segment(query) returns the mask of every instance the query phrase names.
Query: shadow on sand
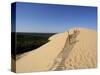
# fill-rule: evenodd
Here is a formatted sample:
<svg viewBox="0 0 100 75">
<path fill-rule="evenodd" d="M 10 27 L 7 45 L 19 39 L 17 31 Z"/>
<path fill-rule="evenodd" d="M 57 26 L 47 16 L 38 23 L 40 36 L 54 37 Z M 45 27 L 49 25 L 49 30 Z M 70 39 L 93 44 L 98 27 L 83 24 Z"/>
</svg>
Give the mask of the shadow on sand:
<svg viewBox="0 0 100 75">
<path fill-rule="evenodd" d="M 70 52 L 76 43 L 80 41 L 78 40 L 76 40 L 76 38 L 80 32 L 80 31 L 76 29 L 72 31 L 74 32 L 71 34 L 70 34 L 68 30 L 68 36 L 66 40 L 66 42 L 63 49 L 57 56 L 54 61 L 52 66 L 50 67 L 49 72 L 51 70 L 52 71 L 56 70 L 54 71 L 65 70 L 66 69 L 65 62 L 65 61 L 67 58 Z"/>
</svg>

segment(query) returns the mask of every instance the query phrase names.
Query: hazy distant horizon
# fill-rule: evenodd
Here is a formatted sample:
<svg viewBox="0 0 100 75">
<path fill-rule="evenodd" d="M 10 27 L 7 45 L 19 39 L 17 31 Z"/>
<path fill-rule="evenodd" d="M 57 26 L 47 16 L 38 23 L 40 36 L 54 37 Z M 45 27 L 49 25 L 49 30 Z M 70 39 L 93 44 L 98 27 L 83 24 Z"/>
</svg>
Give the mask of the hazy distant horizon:
<svg viewBox="0 0 100 75">
<path fill-rule="evenodd" d="M 15 32 L 18 33 L 61 33 L 59 32 Z"/>
<path fill-rule="evenodd" d="M 90 29 L 97 30 L 97 7 L 91 7 L 87 6 L 89 7 L 84 6 L 62 5 L 47 4 L 33 3 L 29 3 L 17 2 L 16 5 L 16 32 L 29 32 L 29 33 L 33 32 L 50 33 L 56 33 L 63 32 L 67 30 L 75 27 L 75 28 L 77 27 L 82 28 L 86 28 Z"/>
<path fill-rule="evenodd" d="M 24 32 L 26 31 L 22 32 L 17 31 L 19 32 L 15 31 L 18 33 L 62 33 L 60 32 Z M 96 31 L 98 30 L 88 28 L 84 28 L 82 27 L 82 29 L 87 29 Z M 70 28 L 61 32 L 64 32 L 69 30 L 69 31 L 74 28 Z M 81 27 L 73 27 L 76 29 L 80 29 Z"/>
</svg>

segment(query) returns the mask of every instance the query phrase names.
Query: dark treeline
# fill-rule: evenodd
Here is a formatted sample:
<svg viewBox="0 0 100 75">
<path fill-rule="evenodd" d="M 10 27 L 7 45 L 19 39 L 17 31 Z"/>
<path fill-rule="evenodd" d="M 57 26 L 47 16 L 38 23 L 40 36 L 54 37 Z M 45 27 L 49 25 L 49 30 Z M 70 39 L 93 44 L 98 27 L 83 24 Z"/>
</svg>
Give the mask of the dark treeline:
<svg viewBox="0 0 100 75">
<path fill-rule="evenodd" d="M 15 37 L 12 37 L 12 39 L 15 38 L 15 44 L 15 48 L 12 52 L 12 56 L 16 57 L 15 56 L 15 55 L 24 53 L 35 49 L 41 46 L 49 41 L 48 38 L 56 33 L 14 33 L 16 34 L 12 33 L 12 35 L 15 35 Z M 14 40 L 11 40 L 13 41 L 14 41 Z"/>
</svg>

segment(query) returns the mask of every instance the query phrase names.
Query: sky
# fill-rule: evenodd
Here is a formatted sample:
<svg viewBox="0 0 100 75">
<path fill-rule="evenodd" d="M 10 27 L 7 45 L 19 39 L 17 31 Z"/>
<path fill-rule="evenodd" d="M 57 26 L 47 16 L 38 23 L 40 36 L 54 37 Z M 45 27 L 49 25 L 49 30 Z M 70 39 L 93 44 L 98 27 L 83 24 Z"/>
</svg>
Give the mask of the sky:
<svg viewBox="0 0 100 75">
<path fill-rule="evenodd" d="M 16 4 L 16 31 L 19 32 L 46 32 L 44 33 L 48 32 L 50 33 L 54 32 L 52 33 L 59 32 L 63 32 L 67 30 L 75 27 L 75 28 L 77 27 L 82 28 L 86 28 L 90 29 L 97 30 L 97 8 L 95 7 L 78 6 L 67 5 L 63 5 L 47 4 L 32 3 L 28 3 L 18 2 Z"/>
</svg>

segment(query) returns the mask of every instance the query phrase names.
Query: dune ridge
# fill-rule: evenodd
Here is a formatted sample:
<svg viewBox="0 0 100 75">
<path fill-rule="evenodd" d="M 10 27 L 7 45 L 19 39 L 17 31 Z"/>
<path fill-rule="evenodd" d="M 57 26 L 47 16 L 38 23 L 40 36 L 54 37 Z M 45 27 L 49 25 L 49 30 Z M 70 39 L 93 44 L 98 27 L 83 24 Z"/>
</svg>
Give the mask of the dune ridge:
<svg viewBox="0 0 100 75">
<path fill-rule="evenodd" d="M 56 34 L 48 39 L 51 41 L 47 43 L 39 48 L 35 50 L 30 52 L 25 56 L 16 61 L 16 72 L 25 72 L 40 71 L 48 71 L 48 70 L 51 66 L 55 57 L 58 55 L 63 48 L 65 44 L 65 41 L 68 35 L 67 32 L 62 33 Z"/>
<path fill-rule="evenodd" d="M 78 44 L 77 42 L 76 44 L 72 50 L 71 51 L 69 55 L 66 60 L 65 65 L 66 65 L 66 69 L 77 69 L 92 68 L 96 68 L 97 66 L 97 32 L 93 30 L 85 29 L 81 29 L 83 28 L 79 29 L 80 31 L 80 33 L 78 37 L 77 35 L 77 40 L 79 40 Z"/>
<path fill-rule="evenodd" d="M 96 31 L 82 28 L 74 28 L 68 31 L 64 31 L 66 32 L 56 34 L 49 38 L 50 42 L 49 42 L 37 49 L 28 53 L 26 56 L 24 56 L 20 59 L 16 61 L 16 72 L 24 72 L 41 71 L 58 70 L 73 69 L 90 68 L 95 68 L 96 66 L 97 61 L 96 57 L 97 53 L 96 54 L 97 46 L 96 48 L 97 44 L 97 35 Z M 77 34 L 79 35 L 75 35 L 73 32 L 77 29 L 79 33 Z M 72 37 L 71 39 L 70 37 L 70 42 L 68 41 L 69 39 L 69 34 L 71 38 Z M 55 61 L 56 63 L 54 66 Z M 74 36 L 71 36 L 72 35 Z"/>
</svg>

